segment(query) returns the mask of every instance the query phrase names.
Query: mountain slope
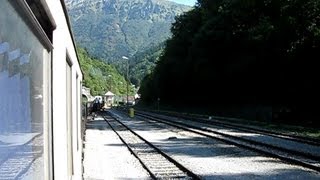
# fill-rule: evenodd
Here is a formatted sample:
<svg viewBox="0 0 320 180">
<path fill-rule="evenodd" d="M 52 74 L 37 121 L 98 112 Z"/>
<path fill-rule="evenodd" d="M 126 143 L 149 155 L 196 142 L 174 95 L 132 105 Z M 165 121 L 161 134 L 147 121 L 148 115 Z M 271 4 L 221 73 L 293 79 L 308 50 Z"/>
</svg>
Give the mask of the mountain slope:
<svg viewBox="0 0 320 180">
<path fill-rule="evenodd" d="M 131 59 L 132 59 L 130 65 L 130 73 L 129 71 L 130 77 L 130 81 L 137 86 L 140 86 L 141 81 L 146 75 L 151 73 L 156 65 L 157 61 L 158 61 L 161 54 L 162 53 L 165 46 L 165 43 L 160 43 L 156 46 L 154 46 L 147 49 L 145 51 L 136 53 Z"/>
<path fill-rule="evenodd" d="M 89 53 L 96 57 L 102 58 L 109 62 L 115 62 L 121 60 L 122 56 L 132 57 L 135 53 L 144 51 L 150 47 L 156 46 L 166 40 L 170 35 L 170 30 L 171 24 L 176 16 L 191 9 L 191 7 L 178 4 L 164 0 L 66 0 L 66 2 L 71 22 L 77 43 L 82 47 L 85 47 Z"/>
<path fill-rule="evenodd" d="M 111 65 L 101 61 L 101 60 L 90 57 L 90 56 L 86 51 L 86 50 L 81 48 L 77 48 L 77 50 L 79 57 L 81 68 L 84 74 L 84 78 L 83 85 L 90 88 L 91 90 L 92 95 L 102 95 L 106 93 L 108 91 L 112 91 L 114 94 L 119 95 L 124 95 L 126 92 L 126 81 L 124 77 Z M 130 92 L 132 92 L 133 91 L 130 85 Z"/>
</svg>

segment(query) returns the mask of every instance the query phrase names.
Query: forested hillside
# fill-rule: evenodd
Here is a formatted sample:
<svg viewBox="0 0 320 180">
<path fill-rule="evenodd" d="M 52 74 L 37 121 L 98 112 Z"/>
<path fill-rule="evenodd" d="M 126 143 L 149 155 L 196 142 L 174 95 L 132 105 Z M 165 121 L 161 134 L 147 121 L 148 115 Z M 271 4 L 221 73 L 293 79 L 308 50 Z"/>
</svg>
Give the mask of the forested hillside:
<svg viewBox="0 0 320 180">
<path fill-rule="evenodd" d="M 164 47 L 164 43 L 161 43 L 156 46 L 150 48 L 142 52 L 137 53 L 133 56 L 131 61 L 130 62 L 130 78 L 131 82 L 137 86 L 140 86 L 140 82 L 146 75 L 151 73 L 156 65 L 157 61 L 158 61 L 160 56 L 163 51 Z"/>
<path fill-rule="evenodd" d="M 130 58 L 137 52 L 142 52 L 161 43 L 170 37 L 170 30 L 171 24 L 174 20 L 175 16 L 191 9 L 191 7 L 174 3 L 166 0 L 85 0 L 66 0 L 66 3 L 70 17 L 71 23 L 75 36 L 77 42 L 81 47 L 85 47 L 89 53 L 96 57 L 103 59 L 108 62 L 120 61 L 122 56 L 126 56 Z"/>
<path fill-rule="evenodd" d="M 126 93 L 126 83 L 125 77 L 122 76 L 115 68 L 115 67 L 100 60 L 95 58 L 90 57 L 88 53 L 84 49 L 80 48 L 77 49 L 81 67 L 84 75 L 84 78 L 83 85 L 87 87 L 91 88 L 91 94 L 94 95 L 103 95 L 108 91 L 110 91 L 117 95 L 125 95 Z M 133 92 L 133 90 L 130 85 L 130 92 Z"/>
<path fill-rule="evenodd" d="M 154 103 L 159 96 L 161 103 L 178 106 L 193 107 L 237 107 L 249 106 L 256 107 L 260 106 L 272 108 L 272 113 L 283 107 L 294 116 L 289 121 L 314 121 L 313 117 L 319 117 L 317 110 L 313 104 L 319 103 L 319 72 L 316 63 L 320 56 L 320 0 L 295 0 L 291 1 L 273 0 L 198 0 L 198 5 L 192 10 L 178 17 L 171 30 L 173 37 L 166 42 L 166 46 L 154 72 L 144 79 L 140 91 L 145 102 Z"/>
<path fill-rule="evenodd" d="M 122 56 L 128 57 L 130 65 L 130 77 L 131 82 L 137 85 L 148 72 L 154 67 L 160 53 L 164 41 L 171 36 L 170 29 L 171 25 L 177 15 L 181 14 L 191 9 L 191 7 L 164 0 L 66 0 L 66 3 L 76 41 L 79 46 L 86 48 L 89 54 L 102 60 L 113 64 L 122 74 L 126 74 L 127 64 L 126 60 L 122 60 Z"/>
</svg>

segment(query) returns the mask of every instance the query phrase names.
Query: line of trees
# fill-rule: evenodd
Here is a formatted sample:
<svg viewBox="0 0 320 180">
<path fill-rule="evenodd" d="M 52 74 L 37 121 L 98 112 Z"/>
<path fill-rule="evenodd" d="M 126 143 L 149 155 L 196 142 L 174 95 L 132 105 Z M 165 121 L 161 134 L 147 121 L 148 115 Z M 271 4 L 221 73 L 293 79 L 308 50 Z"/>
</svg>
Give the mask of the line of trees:
<svg viewBox="0 0 320 180">
<path fill-rule="evenodd" d="M 108 91 L 110 91 L 117 95 L 126 95 L 126 87 L 127 82 L 124 76 L 122 76 L 114 66 L 110 64 L 108 64 L 101 60 L 91 57 L 85 49 L 79 47 L 77 50 L 81 67 L 84 74 L 84 78 L 83 85 L 91 89 L 91 94 L 95 96 L 96 95 L 104 95 Z M 129 94 L 132 95 L 134 91 L 130 82 L 129 90 Z"/>
<path fill-rule="evenodd" d="M 153 104 L 159 97 L 162 103 L 179 106 L 201 106 L 206 107 L 251 105 L 256 106 L 267 106 L 272 107 L 274 112 L 278 107 L 286 107 L 291 111 L 299 113 L 295 117 L 301 120 L 302 117 L 312 119 L 316 114 L 316 108 L 319 101 L 319 72 L 317 62 L 320 58 L 320 0 L 198 0 L 197 5 L 190 11 L 177 17 L 171 28 L 172 38 L 166 42 L 166 46 L 154 71 L 147 76 L 142 82 L 140 90 L 144 102 Z"/>
</svg>

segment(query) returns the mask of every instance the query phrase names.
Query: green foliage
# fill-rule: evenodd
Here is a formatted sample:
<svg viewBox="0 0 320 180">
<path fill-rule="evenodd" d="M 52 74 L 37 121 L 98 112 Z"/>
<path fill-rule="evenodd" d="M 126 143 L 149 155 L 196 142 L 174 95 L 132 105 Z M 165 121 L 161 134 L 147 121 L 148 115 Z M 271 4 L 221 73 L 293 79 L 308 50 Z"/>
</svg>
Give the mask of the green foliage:
<svg viewBox="0 0 320 180">
<path fill-rule="evenodd" d="M 144 76 L 152 71 L 162 51 L 164 44 L 163 42 L 171 36 L 170 30 L 171 24 L 174 20 L 175 16 L 191 9 L 191 7 L 173 3 L 169 1 L 139 0 L 107 1 L 102 2 L 94 0 L 79 1 L 77 0 L 65 0 L 76 40 L 81 47 L 85 47 L 88 53 L 107 62 L 111 63 L 118 69 L 120 73 L 126 76 L 127 70 L 127 62 L 120 57 L 125 56 L 129 57 L 129 62 L 130 66 L 129 71 L 130 81 L 138 87 Z"/>
<path fill-rule="evenodd" d="M 148 74 L 152 72 L 162 52 L 164 47 L 164 43 L 161 43 L 156 46 L 152 47 L 151 47 L 146 50 L 142 52 L 139 52 L 134 55 L 130 61 L 130 72 L 131 82 L 137 86 L 140 86 L 140 83 L 144 77 Z"/>
<path fill-rule="evenodd" d="M 130 58 L 137 52 L 142 52 L 164 41 L 170 37 L 170 26 L 173 21 L 175 16 L 191 9 L 191 7 L 173 3 L 168 1 L 140 0 L 105 1 L 88 0 L 84 1 L 72 0 L 67 0 L 68 13 L 69 13 L 71 22 L 77 42 L 81 47 L 85 47 L 90 54 L 116 64 L 124 55 Z"/>
<path fill-rule="evenodd" d="M 320 77 L 316 68 L 316 59 L 320 59 L 320 0 L 291 0 L 199 0 L 196 8 L 178 17 L 171 28 L 172 38 L 167 41 L 164 51 L 153 73 L 142 82 L 140 91 L 145 101 L 153 101 L 159 96 L 164 103 L 180 105 L 191 105 L 218 106 L 224 104 L 258 104 L 271 105 L 275 104 L 311 110 L 310 102 L 317 103 L 319 89 L 316 85 Z"/>
<path fill-rule="evenodd" d="M 77 48 L 78 55 L 80 60 L 80 64 L 84 75 L 83 85 L 91 89 L 91 95 L 102 95 L 109 91 L 110 91 L 117 95 L 126 95 L 126 85 L 127 83 L 124 77 L 117 71 L 115 67 L 102 61 L 98 59 L 92 58 L 87 52 L 87 51 L 81 48 Z M 130 84 L 130 94 L 133 94 L 134 91 Z"/>
</svg>

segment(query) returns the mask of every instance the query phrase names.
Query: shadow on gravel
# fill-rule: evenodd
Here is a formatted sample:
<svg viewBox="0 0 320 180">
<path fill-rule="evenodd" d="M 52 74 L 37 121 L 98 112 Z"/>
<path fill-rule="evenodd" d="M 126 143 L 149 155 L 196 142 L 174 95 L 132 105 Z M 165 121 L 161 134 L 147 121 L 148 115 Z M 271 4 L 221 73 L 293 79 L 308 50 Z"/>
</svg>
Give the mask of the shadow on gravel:
<svg viewBox="0 0 320 180">
<path fill-rule="evenodd" d="M 109 125 L 108 124 L 105 120 L 106 118 L 107 122 L 109 120 L 114 120 L 112 117 L 108 116 L 109 115 L 105 112 L 100 112 L 99 115 L 101 116 L 105 116 L 105 119 L 98 117 L 98 119 L 87 121 L 86 125 L 86 129 L 92 129 L 103 130 L 110 129 Z M 135 130 L 142 131 L 149 131 L 162 130 L 163 128 L 164 127 L 159 127 L 149 124 L 151 125 L 145 125 L 147 124 L 143 121 L 141 121 L 127 117 L 125 118 L 124 118 L 120 121 L 125 121 L 126 123 L 127 124 L 131 126 L 131 125 L 135 127 Z M 116 131 L 122 131 L 122 129 L 118 130 Z"/>
<path fill-rule="evenodd" d="M 276 159 L 260 160 L 262 159 L 258 160 L 254 160 L 254 162 L 267 163 L 277 163 L 280 161 Z"/>
<path fill-rule="evenodd" d="M 228 157 L 232 158 L 235 157 L 239 158 L 261 156 L 248 150 L 242 149 L 236 146 L 230 145 L 220 141 L 212 139 L 208 139 L 207 137 L 197 137 L 175 138 L 170 138 L 169 136 L 160 143 L 159 142 L 153 143 L 157 146 L 164 150 L 177 155 L 182 155 L 198 157 Z M 176 128 L 165 125 L 161 125 L 150 123 L 146 123 L 148 122 L 142 120 L 126 117 L 125 117 L 120 120 L 128 125 L 136 131 L 142 132 L 147 131 L 154 132 L 154 133 L 163 131 L 163 130 L 167 131 L 176 130 Z"/>
<path fill-rule="evenodd" d="M 179 139 L 181 138 L 163 140 L 163 143 L 155 143 L 157 146 L 164 150 L 177 155 L 185 155 L 199 157 L 247 157 L 262 156 L 256 154 L 249 151 L 244 150 L 232 145 L 228 145 L 222 142 L 208 139 L 204 137 L 195 137 L 191 138 L 187 138 Z"/>
<path fill-rule="evenodd" d="M 144 122 L 146 121 L 136 120 L 128 120 L 124 122 L 127 123 L 125 124 L 131 127 L 134 127 L 134 130 L 137 131 L 159 131 L 164 129 L 163 127 L 155 125 L 156 124 L 151 124 Z"/>
<path fill-rule="evenodd" d="M 314 180 L 319 179 L 319 174 L 315 173 L 306 173 L 306 171 L 299 170 L 295 169 L 280 169 L 273 171 L 269 172 L 249 173 L 231 173 L 219 174 L 207 175 L 201 176 L 201 179 L 213 180 L 220 179 L 235 179 L 239 180 L 252 179 L 259 179 L 271 180 L 269 179 L 276 180 L 283 180 L 287 179 L 304 180 Z"/>
<path fill-rule="evenodd" d="M 106 120 L 96 120 L 92 121 L 88 121 L 86 124 L 86 129 L 89 130 L 89 129 L 94 130 L 104 130 L 109 129 L 109 125 L 104 121 Z"/>
<path fill-rule="evenodd" d="M 187 156 L 199 158 L 217 158 L 217 160 L 223 160 L 232 165 L 234 159 L 248 158 L 253 157 L 263 157 L 263 155 L 254 152 L 246 149 L 240 148 L 237 146 L 227 144 L 223 142 L 205 137 L 193 136 L 183 136 L 183 138 L 178 138 L 182 136 L 171 137 L 172 133 L 166 133 L 172 130 L 166 126 L 159 126 L 154 124 L 150 124 L 140 120 L 125 117 L 121 119 L 131 126 L 136 131 L 144 132 L 145 131 L 149 131 L 151 136 L 155 135 L 155 133 L 163 134 L 162 140 L 158 140 L 152 143 L 170 155 L 183 156 Z M 252 163 L 257 162 L 256 164 L 260 166 L 267 166 L 265 167 L 257 167 L 259 172 L 245 168 L 245 172 L 241 173 L 232 167 L 213 167 L 209 174 L 202 175 L 202 179 L 282 179 L 320 179 L 320 174 L 310 170 L 304 169 L 300 169 L 295 166 L 287 166 L 288 168 L 283 169 L 283 165 L 281 168 L 271 167 L 269 163 L 274 164 L 285 163 L 276 159 L 265 159 L 258 158 L 256 159 L 252 159 Z M 89 121 L 86 125 L 87 129 L 110 130 L 109 125 L 103 120 L 95 120 L 93 121 Z M 137 143 L 133 145 L 137 148 L 143 148 L 144 145 Z M 108 146 L 123 146 L 123 144 L 108 144 Z M 229 171 L 221 172 L 224 168 Z M 242 162 L 250 162 L 250 160 L 246 160 Z M 246 168 L 246 163 L 242 165 Z M 148 139 L 153 137 L 144 137 Z M 221 173 L 218 173 L 219 169 Z M 106 119 L 111 119 L 112 117 Z"/>
</svg>

